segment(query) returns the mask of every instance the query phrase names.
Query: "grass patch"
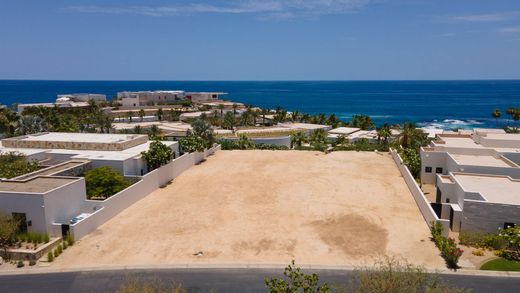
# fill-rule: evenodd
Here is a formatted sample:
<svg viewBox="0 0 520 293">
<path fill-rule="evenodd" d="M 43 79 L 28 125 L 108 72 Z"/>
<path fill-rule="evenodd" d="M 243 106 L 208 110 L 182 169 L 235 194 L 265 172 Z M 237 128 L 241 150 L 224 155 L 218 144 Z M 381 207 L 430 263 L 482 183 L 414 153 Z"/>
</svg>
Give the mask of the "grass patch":
<svg viewBox="0 0 520 293">
<path fill-rule="evenodd" d="M 520 261 L 518 261 L 508 260 L 503 258 L 499 258 L 487 262 L 482 265 L 480 269 L 481 270 L 506 271 L 520 271 Z"/>
</svg>

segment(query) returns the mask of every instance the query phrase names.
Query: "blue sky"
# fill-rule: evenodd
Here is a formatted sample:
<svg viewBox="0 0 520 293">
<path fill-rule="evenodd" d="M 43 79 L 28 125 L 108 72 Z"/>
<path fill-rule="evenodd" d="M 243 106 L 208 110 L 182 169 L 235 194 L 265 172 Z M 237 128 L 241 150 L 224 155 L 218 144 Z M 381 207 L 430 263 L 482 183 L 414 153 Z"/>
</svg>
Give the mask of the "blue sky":
<svg viewBox="0 0 520 293">
<path fill-rule="evenodd" d="M 520 79 L 520 0 L 276 0 L 182 1 L 136 0 L 60 1 L 0 0 L 0 79 L 182 80 L 348 80 L 425 79 Z"/>
</svg>

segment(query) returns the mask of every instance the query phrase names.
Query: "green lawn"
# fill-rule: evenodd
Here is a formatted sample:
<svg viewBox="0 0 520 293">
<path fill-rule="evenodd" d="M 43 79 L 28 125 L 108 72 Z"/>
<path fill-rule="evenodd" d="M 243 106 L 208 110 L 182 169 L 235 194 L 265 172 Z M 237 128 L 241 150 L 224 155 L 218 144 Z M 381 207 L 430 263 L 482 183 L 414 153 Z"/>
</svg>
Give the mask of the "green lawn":
<svg viewBox="0 0 520 293">
<path fill-rule="evenodd" d="M 483 270 L 508 271 L 520 271 L 520 261 L 515 261 L 507 260 L 503 258 L 499 258 L 487 262 L 482 265 L 480 269 Z"/>
</svg>

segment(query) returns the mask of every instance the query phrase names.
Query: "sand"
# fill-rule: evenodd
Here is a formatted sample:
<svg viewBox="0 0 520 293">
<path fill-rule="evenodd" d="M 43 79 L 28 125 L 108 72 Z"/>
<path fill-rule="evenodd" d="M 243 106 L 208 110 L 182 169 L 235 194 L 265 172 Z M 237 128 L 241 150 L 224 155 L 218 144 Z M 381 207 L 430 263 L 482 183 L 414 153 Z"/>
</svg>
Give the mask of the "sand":
<svg viewBox="0 0 520 293">
<path fill-rule="evenodd" d="M 193 264 L 202 265 L 266 264 L 283 265 L 294 259 L 300 265 L 357 266 L 370 265 L 386 256 L 408 259 L 411 263 L 431 268 L 445 268 L 444 263 L 434 245 L 429 239 L 429 230 L 396 166 L 388 154 L 361 152 L 336 152 L 329 154 L 301 151 L 219 151 L 204 162 L 186 171 L 165 188 L 159 189 L 121 213 L 78 242 L 55 260 L 51 267 L 70 268 L 129 265 Z M 199 251 L 203 252 L 203 256 L 194 256 Z"/>
</svg>

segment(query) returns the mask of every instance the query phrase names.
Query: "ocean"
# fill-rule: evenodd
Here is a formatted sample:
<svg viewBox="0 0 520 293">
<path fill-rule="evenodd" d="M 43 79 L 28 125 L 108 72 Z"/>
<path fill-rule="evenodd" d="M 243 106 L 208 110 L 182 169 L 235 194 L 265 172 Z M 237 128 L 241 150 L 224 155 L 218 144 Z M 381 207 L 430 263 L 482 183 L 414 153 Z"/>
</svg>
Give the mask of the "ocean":
<svg viewBox="0 0 520 293">
<path fill-rule="evenodd" d="M 446 129 L 480 127 L 495 127 L 496 122 L 490 115 L 495 108 L 501 109 L 503 114 L 500 124 L 507 123 L 505 112 L 507 108 L 511 106 L 520 108 L 520 80 L 466 81 L 53 81 L 19 80 L 0 80 L 0 104 L 9 105 L 14 103 L 53 102 L 58 94 L 79 93 L 95 93 L 106 94 L 109 99 L 119 91 L 160 90 L 216 91 L 229 93 L 226 99 L 256 106 L 272 108 L 279 106 L 290 111 L 296 110 L 311 114 L 324 113 L 328 114 L 335 113 L 340 119 L 347 120 L 355 114 L 365 114 L 371 116 L 376 124 L 414 122 L 423 127 L 433 127 Z"/>
</svg>

